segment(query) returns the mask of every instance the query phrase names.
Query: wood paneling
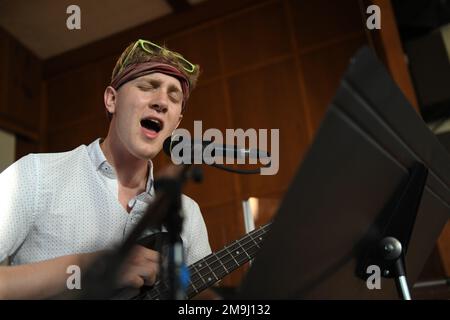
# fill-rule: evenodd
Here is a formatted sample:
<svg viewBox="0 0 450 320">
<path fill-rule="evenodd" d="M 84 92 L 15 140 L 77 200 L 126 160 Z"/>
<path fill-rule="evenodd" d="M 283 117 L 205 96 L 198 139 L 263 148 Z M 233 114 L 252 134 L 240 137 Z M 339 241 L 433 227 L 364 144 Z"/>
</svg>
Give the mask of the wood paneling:
<svg viewBox="0 0 450 320">
<path fill-rule="evenodd" d="M 0 72 L 0 112 L 4 112 L 6 110 L 7 96 L 7 91 L 8 73 L 9 75 L 8 68 L 8 56 L 9 46 L 7 34 L 0 28 L 0 68 L 3 72 Z"/>
<path fill-rule="evenodd" d="M 35 120 L 40 118 L 41 106 L 41 62 L 29 51 L 2 30 L 0 30 L 0 65 L 2 74 L 0 78 L 1 83 L 0 96 L 0 126 L 9 132 L 21 135 L 33 140 L 37 141 L 39 137 L 40 126 L 40 122 Z"/>
<path fill-rule="evenodd" d="M 188 103 L 184 117 L 180 127 L 184 128 L 190 131 L 193 138 L 194 136 L 194 121 L 202 120 L 202 134 L 209 128 L 216 128 L 223 132 L 232 126 L 227 120 L 226 111 L 225 100 L 222 81 L 219 80 L 197 88 L 193 93 L 191 98 Z M 204 173 L 204 181 L 200 184 L 191 184 L 185 189 L 186 193 L 198 201 L 200 205 L 207 206 L 216 205 L 229 202 L 236 198 L 236 191 L 234 187 L 233 175 L 206 165 L 202 165 Z"/>
<path fill-rule="evenodd" d="M 264 175 L 240 176 L 240 183 L 242 187 L 242 199 L 254 196 L 262 196 L 266 194 L 285 190 L 299 163 L 308 144 L 305 123 L 303 116 L 301 98 L 299 94 L 293 59 L 289 59 L 276 64 L 272 64 L 260 69 L 231 77 L 228 83 L 231 99 L 233 123 L 234 128 L 242 128 L 246 130 L 252 128 L 257 130 L 264 129 L 279 129 L 279 171 L 275 176 Z"/>
<path fill-rule="evenodd" d="M 45 62 L 45 67 L 44 78 L 48 79 L 83 65 L 97 61 L 114 53 L 119 53 L 132 41 L 141 38 L 146 38 L 155 40 L 184 31 L 203 24 L 207 24 L 216 19 L 221 19 L 227 15 L 261 2 L 260 0 L 209 0 L 196 6 L 195 9 L 164 17 L 122 32 L 77 49 L 71 51 L 50 59 Z"/>
<path fill-rule="evenodd" d="M 236 201 L 218 206 L 201 208 L 207 226 L 211 247 L 213 251 L 217 251 L 221 249 L 226 245 L 230 244 L 231 242 L 240 238 L 245 235 L 243 224 L 242 207 L 240 201 Z M 229 286 L 233 286 L 239 283 L 246 269 L 244 266 L 242 268 L 228 276 L 222 281 L 221 285 Z"/>
<path fill-rule="evenodd" d="M 16 134 L 15 151 L 15 159 L 17 160 L 31 153 L 37 153 L 42 151 L 39 144 L 35 141 L 23 136 L 17 136 Z"/>
<path fill-rule="evenodd" d="M 278 210 L 283 198 L 283 194 L 274 194 L 269 196 L 257 198 L 257 206 L 255 209 L 255 228 L 262 226 L 272 221 Z"/>
<path fill-rule="evenodd" d="M 169 38 L 165 42 L 168 47 L 180 53 L 190 61 L 201 66 L 201 70 L 200 83 L 207 81 L 220 75 L 219 56 L 217 34 L 214 26 L 209 26 L 198 30 L 188 31 Z"/>
<path fill-rule="evenodd" d="M 405 96 L 413 107 L 419 112 L 419 107 L 415 91 L 407 64 L 401 40 L 399 34 L 393 9 L 390 0 L 364 0 L 363 2 L 367 5 L 373 4 L 379 6 L 382 17 L 382 25 L 380 30 L 376 30 L 367 31 L 369 39 L 371 40 L 378 55 L 385 63 L 393 78 L 402 91 Z"/>
<path fill-rule="evenodd" d="M 100 117 L 94 117 L 82 119 L 81 121 L 73 121 L 71 124 L 57 130 L 53 131 L 48 134 L 48 148 L 49 152 L 60 152 L 72 150 L 82 144 L 89 144 L 97 138 L 106 136 L 109 121 L 103 113 Z"/>
<path fill-rule="evenodd" d="M 302 51 L 347 37 L 355 32 L 359 33 L 363 31 L 363 20 L 360 13 L 358 0 L 342 0 L 338 1 L 332 0 L 316 0 L 312 1 L 304 0 L 290 0 L 289 2 L 293 17 L 296 38 L 301 52 Z"/>
<path fill-rule="evenodd" d="M 49 95 L 48 99 L 49 113 L 49 133 L 59 131 L 77 121 L 94 116 L 99 117 L 106 115 L 103 100 L 103 96 L 104 90 L 107 85 L 105 82 L 106 75 L 104 70 L 96 63 L 84 66 L 54 78 L 48 81 L 48 85 Z"/>
<path fill-rule="evenodd" d="M 219 32 L 222 42 L 225 72 L 232 72 L 256 64 L 265 63 L 269 60 L 290 53 L 290 45 L 287 25 L 283 7 L 279 2 L 275 2 L 268 5 L 257 8 L 229 18 L 219 25 Z"/>
<path fill-rule="evenodd" d="M 0 128 L 16 135 L 16 160 L 27 154 L 33 152 L 45 151 L 42 139 L 45 134 L 45 122 L 42 121 L 45 114 L 45 86 L 41 82 L 41 62 L 19 43 L 2 29 L 0 29 Z"/>
<path fill-rule="evenodd" d="M 368 43 L 363 33 L 361 33 L 354 38 L 331 44 L 322 50 L 316 50 L 307 52 L 301 55 L 300 60 L 302 64 L 304 86 L 305 86 L 313 128 L 316 131 L 339 85 L 340 80 L 346 69 L 351 58 L 358 48 Z"/>
<path fill-rule="evenodd" d="M 40 65 L 39 60 L 23 47 L 14 43 L 10 48 L 9 67 L 8 98 L 8 102 L 6 108 L 6 113 L 15 121 L 26 129 L 38 133 L 39 129 L 39 121 L 35 121 L 40 115 Z"/>
</svg>

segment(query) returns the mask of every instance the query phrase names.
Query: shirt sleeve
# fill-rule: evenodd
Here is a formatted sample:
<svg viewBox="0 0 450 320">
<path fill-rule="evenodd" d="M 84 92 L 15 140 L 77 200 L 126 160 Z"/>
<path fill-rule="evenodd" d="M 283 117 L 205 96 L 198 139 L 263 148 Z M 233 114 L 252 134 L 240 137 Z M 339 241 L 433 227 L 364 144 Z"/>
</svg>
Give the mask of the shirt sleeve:
<svg viewBox="0 0 450 320">
<path fill-rule="evenodd" d="M 190 265 L 205 257 L 211 253 L 207 230 L 202 214 L 198 205 L 195 201 L 188 197 L 183 195 L 184 219 L 185 217 L 184 229 L 183 233 L 185 234 L 184 238 L 186 243 L 184 243 L 186 255 L 186 264 Z"/>
<path fill-rule="evenodd" d="M 0 261 L 12 256 L 19 248 L 25 239 L 31 228 L 36 210 L 36 190 L 38 175 L 36 171 L 36 166 L 32 155 L 28 155 L 15 162 L 0 174 Z"/>
</svg>

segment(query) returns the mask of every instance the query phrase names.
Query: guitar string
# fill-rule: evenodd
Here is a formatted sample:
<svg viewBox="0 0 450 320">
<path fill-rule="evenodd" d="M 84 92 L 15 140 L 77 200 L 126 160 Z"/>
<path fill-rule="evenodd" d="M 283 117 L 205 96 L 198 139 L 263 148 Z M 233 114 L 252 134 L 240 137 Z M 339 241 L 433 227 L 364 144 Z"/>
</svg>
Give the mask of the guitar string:
<svg viewBox="0 0 450 320">
<path fill-rule="evenodd" d="M 235 266 L 239 267 L 250 260 L 252 260 L 244 255 L 244 259 L 237 264 L 235 260 L 230 266 L 230 262 L 236 259 L 236 258 L 241 259 L 242 255 L 235 256 L 235 258 L 232 253 L 236 250 L 227 250 L 236 245 L 240 248 L 239 243 L 243 246 L 252 245 L 247 248 L 242 248 L 244 252 L 254 249 L 259 246 L 251 236 L 257 238 L 267 233 L 267 228 L 271 225 L 269 223 L 248 234 L 242 240 L 249 240 L 241 243 L 239 239 L 217 252 L 213 253 L 209 256 L 202 259 L 193 264 L 189 268 L 190 271 L 194 270 L 198 274 L 207 269 L 211 269 L 204 275 L 215 274 L 210 265 L 213 262 L 218 262 L 222 269 L 225 269 L 226 274 L 220 277 L 222 278 L 229 274 L 224 266 L 228 266 L 231 270 Z M 148 291 L 141 293 L 133 298 L 134 299 L 144 298 L 148 296 L 154 298 L 160 295 L 156 292 L 161 290 L 157 288 L 153 288 Z M 191 286 L 196 288 L 204 285 L 208 285 L 211 281 L 206 281 L 200 276 L 195 280 L 190 282 Z M 226 252 L 225 257 L 230 259 L 223 261 L 219 261 L 218 256 L 221 252 Z M 206 262 L 206 265 L 198 269 L 193 267 Z M 220 280 L 219 278 L 211 284 L 211 285 Z M 152 297 L 152 293 L 156 293 L 155 297 Z M 192 289 L 196 292 L 198 290 Z M 160 286 L 165 284 L 161 283 Z M 168 290 L 165 287 L 164 290 Z"/>
<path fill-rule="evenodd" d="M 219 251 L 194 263 L 189 269 L 197 276 L 191 282 L 194 287 L 201 287 L 202 285 L 206 285 L 211 282 L 211 280 L 205 281 L 205 276 L 215 275 L 219 269 L 225 270 L 225 275 L 229 274 L 228 269 L 235 269 L 235 268 L 252 259 L 248 255 L 249 252 L 259 246 L 255 238 L 259 238 L 266 232 L 265 229 L 260 228 L 247 236 L 228 245 Z M 240 250 L 240 248 L 245 255 L 236 254 L 234 257 L 233 253 Z M 217 264 L 218 267 L 212 267 L 213 264 Z M 197 266 L 204 264 L 201 268 Z M 251 243 L 251 247 L 247 245 Z M 219 256 L 223 254 L 223 258 Z M 224 258 L 228 258 L 227 260 L 223 260 Z M 236 259 L 240 260 L 239 263 Z M 204 273 L 205 269 L 207 273 Z"/>
<path fill-rule="evenodd" d="M 245 246 L 251 243 L 252 245 L 246 250 L 254 249 L 255 247 L 259 247 L 255 242 L 250 235 L 258 237 L 268 232 L 266 230 L 270 224 L 266 225 L 261 227 L 253 232 L 248 234 L 241 240 L 250 240 L 242 244 Z M 189 269 L 193 269 L 194 266 L 205 262 L 214 258 L 214 262 L 219 262 L 217 257 L 219 253 L 225 252 L 230 247 L 237 244 L 238 239 L 237 241 L 225 247 L 219 251 L 194 263 Z M 161 283 L 159 287 L 150 289 L 150 290 L 140 294 L 134 297 L 133 299 L 142 299 L 148 297 L 154 299 L 162 294 L 157 292 L 162 290 L 158 288 L 166 284 Z M 192 287 L 196 288 L 207 284 L 200 276 L 198 279 L 190 282 Z M 224 269 L 223 265 L 228 265 L 233 259 L 232 253 L 228 251 L 226 254 L 227 259 L 230 255 L 232 258 L 225 261 L 220 264 Z M 204 267 L 198 268 L 196 273 L 200 273 L 202 270 L 208 269 L 212 269 L 209 265 L 211 262 Z M 244 263 L 250 260 L 247 257 L 240 263 Z M 165 286 L 164 292 L 168 290 Z M 236 263 L 233 263 L 233 266 L 236 266 Z M 225 276 L 230 273 L 226 272 Z M 239 263 L 236 267 L 240 267 Z M 220 280 L 216 280 L 213 284 Z M 226 267 L 224 271 L 227 271 Z"/>
<path fill-rule="evenodd" d="M 244 237 L 244 239 L 238 240 L 230 244 L 219 251 L 194 263 L 189 269 L 194 270 L 194 274 L 200 274 L 204 269 L 209 269 L 206 275 L 214 273 L 210 265 L 213 258 L 215 262 L 219 262 L 219 264 L 225 271 L 225 275 L 221 276 L 220 279 L 229 274 L 228 269 L 233 269 L 234 270 L 250 260 L 249 258 L 244 256 L 244 259 L 242 260 L 242 255 L 234 257 L 232 253 L 236 250 L 227 250 L 234 246 L 239 245 L 241 240 L 250 240 L 242 243 L 243 246 L 252 245 L 246 249 L 242 248 L 244 252 L 259 247 L 255 240 L 251 236 L 257 238 L 268 232 L 266 231 L 267 227 L 271 224 L 267 224 Z M 200 288 L 206 285 L 206 288 L 220 280 L 219 279 L 211 283 L 211 281 L 206 281 L 200 275 L 195 281 L 190 280 L 191 293 L 197 292 L 197 293 L 203 290 L 197 290 L 193 288 Z M 218 259 L 218 254 L 225 252 L 225 258 L 232 258 L 224 261 Z M 149 290 L 157 295 L 153 294 L 153 298 L 159 296 L 156 289 Z M 196 268 L 194 269 L 194 266 L 207 262 L 204 267 Z M 241 261 L 237 264 L 236 257 Z M 147 292 L 142 295 L 149 294 L 150 296 L 150 292 Z M 168 291 L 167 286 L 163 290 Z M 229 268 L 224 268 L 224 265 Z M 215 268 L 216 272 L 219 269 Z M 233 261 L 233 264 L 229 264 Z"/>
<path fill-rule="evenodd" d="M 197 270 L 196 277 L 191 280 L 191 282 L 195 288 L 201 288 L 206 285 L 208 287 L 210 283 L 212 284 L 218 281 L 220 279 L 216 279 L 219 270 L 225 271 L 225 275 L 219 277 L 221 278 L 229 273 L 228 270 L 235 269 L 241 266 L 245 263 L 252 259 L 248 258 L 247 254 L 240 254 L 233 257 L 233 252 L 236 252 L 236 249 L 231 247 L 235 247 L 240 248 L 240 245 L 236 246 L 237 242 L 227 247 L 226 249 L 224 248 L 225 255 L 224 257 L 229 259 L 219 261 L 220 258 L 216 254 L 216 259 L 212 262 L 207 260 L 211 260 L 215 257 L 212 256 L 203 262 L 197 262 L 197 265 L 203 263 L 207 264 L 206 266 L 198 268 L 196 267 L 193 271 Z M 243 252 L 249 251 L 259 246 L 251 241 L 246 243 L 242 243 L 242 246 L 247 246 L 247 244 L 252 243 L 251 247 L 245 248 L 247 249 L 242 248 Z M 218 267 L 214 268 L 210 266 L 213 263 L 217 263 Z M 210 277 L 212 280 L 205 280 L 206 277 Z M 206 274 L 201 274 L 201 273 L 206 270 Z M 212 277 L 212 276 L 216 275 L 216 277 Z"/>
<path fill-rule="evenodd" d="M 220 264 L 225 271 L 225 275 L 221 276 L 219 279 L 212 282 L 208 282 L 200 277 L 193 281 L 190 281 L 190 285 L 192 293 L 197 291 L 197 294 L 215 283 L 225 276 L 231 273 L 226 270 L 232 269 L 236 269 L 244 264 L 250 260 L 249 258 L 244 256 L 244 260 L 237 264 L 235 262 L 225 270 L 221 263 Z M 146 298 L 155 299 L 163 293 L 167 293 L 168 289 L 165 284 L 160 284 L 158 288 L 154 288 L 135 297 L 133 300 L 146 299 Z M 254 249 L 255 247 L 259 247 L 254 241 L 250 241 L 243 245 L 253 242 L 252 246 L 252 247 L 246 250 Z M 234 260 L 232 257 L 222 263 L 225 265 L 229 265 L 230 262 Z M 207 266 L 206 267 L 202 267 L 195 273 L 199 273 L 203 270 L 211 268 Z M 193 287 L 200 288 L 206 285 L 206 287 L 199 290 L 193 289 Z M 227 257 L 232 256 L 233 253 L 229 252 L 226 257 Z M 190 294 L 188 289 L 186 293 L 188 297 Z M 203 259 L 195 263 L 200 264 Z M 215 258 L 212 256 L 207 259 Z M 214 262 L 218 262 L 217 258 Z M 207 272 L 212 274 L 212 271 Z M 240 260 L 242 258 L 236 257 Z M 224 247 L 220 252 L 225 249 Z M 232 243 L 229 247 L 231 247 Z"/>
<path fill-rule="evenodd" d="M 162 282 L 157 288 L 153 288 L 146 292 L 140 294 L 133 298 L 133 300 L 137 300 L 145 298 L 149 298 L 153 299 L 168 291 L 168 288 Z M 200 276 L 195 280 L 190 282 L 190 287 L 200 288 L 202 285 L 206 285 L 209 283 L 205 281 Z M 232 258 L 224 261 L 220 264 L 221 268 L 225 270 L 226 272 L 225 276 L 230 273 L 226 271 L 233 268 L 229 265 L 229 269 L 225 269 L 222 264 L 227 265 L 234 259 Z M 234 261 L 233 266 L 241 267 L 247 261 L 252 260 L 245 257 L 243 261 L 242 260 L 242 265 L 237 265 Z M 247 243 L 243 244 L 244 246 L 248 244 L 253 242 L 252 247 L 246 250 L 250 250 L 258 246 L 252 241 L 248 241 Z M 199 269 L 194 273 L 199 273 L 206 269 L 210 269 L 210 267 L 206 266 Z M 211 259 L 218 256 L 216 255 L 223 250 L 225 251 L 225 248 L 220 251 L 207 258 Z M 205 259 L 201 259 L 193 265 L 198 264 L 204 263 Z M 233 254 L 231 252 L 225 255 L 227 258 Z M 218 262 L 220 261 L 216 258 L 214 262 Z M 220 280 L 221 279 L 214 281 L 211 285 Z M 231 244 L 227 247 L 230 247 L 234 244 Z M 188 269 L 194 269 L 193 266 Z M 193 289 L 192 288 L 193 292 L 198 290 Z M 212 273 L 212 270 L 208 272 L 208 273 Z M 199 292 L 204 289 L 197 291 Z M 189 295 L 189 292 L 186 294 Z M 222 278 L 223 276 L 219 277 Z"/>
</svg>

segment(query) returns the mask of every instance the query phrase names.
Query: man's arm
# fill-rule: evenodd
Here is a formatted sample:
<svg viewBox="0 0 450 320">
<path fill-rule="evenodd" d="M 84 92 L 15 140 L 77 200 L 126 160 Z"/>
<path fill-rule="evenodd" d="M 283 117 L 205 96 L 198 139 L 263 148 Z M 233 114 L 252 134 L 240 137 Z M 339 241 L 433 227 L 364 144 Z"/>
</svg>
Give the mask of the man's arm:
<svg viewBox="0 0 450 320">
<path fill-rule="evenodd" d="M 70 274 L 67 273 L 68 266 L 73 265 L 79 266 L 81 270 L 88 267 L 89 263 L 97 256 L 97 253 L 82 254 L 70 255 L 35 263 L 16 266 L 0 266 L 0 299 L 45 299 L 53 297 L 64 292 L 67 288 L 66 282 Z"/>
<path fill-rule="evenodd" d="M 102 252 L 70 255 L 35 263 L 16 266 L 0 266 L 0 299 L 46 299 L 58 296 L 68 291 L 67 284 L 67 279 L 71 274 L 67 272 L 67 268 L 72 265 L 79 266 L 82 274 L 89 266 Z M 145 285 L 153 285 L 159 270 L 159 262 L 160 256 L 158 252 L 151 250 L 137 244 L 133 249 L 121 268 L 119 278 L 117 281 L 117 288 L 122 288 L 126 287 L 139 288 Z M 84 285 L 81 282 L 81 291 Z"/>
</svg>

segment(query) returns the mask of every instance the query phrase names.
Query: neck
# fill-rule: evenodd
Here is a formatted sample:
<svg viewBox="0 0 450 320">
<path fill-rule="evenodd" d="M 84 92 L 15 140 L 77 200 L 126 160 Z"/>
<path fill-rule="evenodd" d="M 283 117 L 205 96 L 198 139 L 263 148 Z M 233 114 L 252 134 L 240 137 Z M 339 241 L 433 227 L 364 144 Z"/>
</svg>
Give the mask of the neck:
<svg viewBox="0 0 450 320">
<path fill-rule="evenodd" d="M 120 185 L 127 188 L 134 189 L 145 189 L 148 173 L 148 161 L 137 158 L 129 153 L 120 143 L 113 143 L 115 139 L 111 139 L 109 134 L 100 145 L 101 148 L 107 160 L 114 168 Z"/>
</svg>

